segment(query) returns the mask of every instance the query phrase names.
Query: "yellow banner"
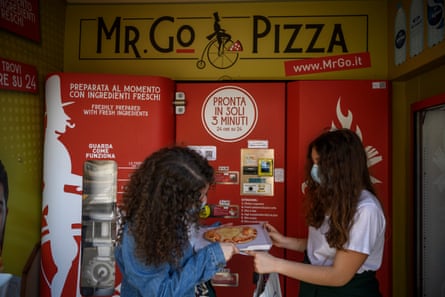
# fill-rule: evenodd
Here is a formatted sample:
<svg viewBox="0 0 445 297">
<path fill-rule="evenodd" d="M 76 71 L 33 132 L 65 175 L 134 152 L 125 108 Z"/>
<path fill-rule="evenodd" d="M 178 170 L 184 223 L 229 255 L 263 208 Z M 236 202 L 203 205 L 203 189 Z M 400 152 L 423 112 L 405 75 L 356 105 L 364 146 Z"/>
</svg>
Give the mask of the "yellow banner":
<svg viewBox="0 0 445 297">
<path fill-rule="evenodd" d="M 386 54 L 384 38 L 374 38 L 384 35 L 386 27 L 378 19 L 381 14 L 381 7 L 367 1 L 366 5 L 348 2 L 329 4 L 320 9 L 320 4 L 279 2 L 269 3 L 243 3 L 218 5 L 204 4 L 173 4 L 93 5 L 68 5 L 67 12 L 65 54 L 65 71 L 96 71 L 167 76 L 179 80 L 236 79 L 295 79 L 295 75 L 286 75 L 284 62 L 306 59 L 362 53 L 369 53 L 371 57 L 371 66 L 366 68 L 331 71 L 308 75 L 300 75 L 297 79 L 318 77 L 333 78 L 386 78 Z"/>
</svg>

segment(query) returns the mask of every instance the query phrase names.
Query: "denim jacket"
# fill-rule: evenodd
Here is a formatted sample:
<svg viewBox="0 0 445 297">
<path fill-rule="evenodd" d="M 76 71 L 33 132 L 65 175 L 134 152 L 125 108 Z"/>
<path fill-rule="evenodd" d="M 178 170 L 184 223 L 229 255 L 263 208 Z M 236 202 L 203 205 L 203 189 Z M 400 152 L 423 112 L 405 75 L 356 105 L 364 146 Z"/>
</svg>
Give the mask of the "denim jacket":
<svg viewBox="0 0 445 297">
<path fill-rule="evenodd" d="M 188 246 L 181 261 L 181 267 L 176 269 L 168 264 L 163 264 L 157 267 L 153 266 L 147 266 L 136 257 L 134 253 L 135 247 L 135 242 L 133 237 L 125 226 L 125 228 L 121 242 L 115 249 L 115 256 L 122 276 L 121 291 L 121 297 L 194 297 L 196 292 L 194 290 L 196 285 L 208 280 L 219 270 L 225 266 L 226 262 L 221 248 L 218 243 L 213 243 L 195 252 L 191 246 Z"/>
</svg>

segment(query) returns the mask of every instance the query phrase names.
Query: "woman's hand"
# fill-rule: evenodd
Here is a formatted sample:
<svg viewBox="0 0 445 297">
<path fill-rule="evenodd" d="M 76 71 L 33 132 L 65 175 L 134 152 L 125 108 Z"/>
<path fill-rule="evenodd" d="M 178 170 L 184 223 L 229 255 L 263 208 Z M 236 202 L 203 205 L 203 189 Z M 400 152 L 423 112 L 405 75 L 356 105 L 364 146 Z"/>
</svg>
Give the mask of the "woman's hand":
<svg viewBox="0 0 445 297">
<path fill-rule="evenodd" d="M 276 272 L 275 268 L 277 265 L 277 260 L 279 260 L 279 258 L 277 258 L 266 252 L 260 252 L 248 251 L 247 253 L 250 255 L 254 257 L 254 268 L 255 272 L 262 274 L 273 273 L 271 272 Z"/>
<path fill-rule="evenodd" d="M 265 229 L 268 233 L 274 245 L 281 248 L 286 247 L 285 244 L 286 240 L 286 236 L 282 235 L 275 227 L 268 223 L 265 223 L 264 226 Z"/>
<path fill-rule="evenodd" d="M 305 238 L 300 238 L 288 237 L 280 233 L 275 227 L 268 223 L 265 223 L 264 226 L 265 229 L 268 233 L 271 239 L 274 246 L 300 252 L 304 252 L 304 251 L 307 247 L 307 239 Z"/>
<path fill-rule="evenodd" d="M 220 243 L 220 245 L 224 255 L 224 257 L 227 263 L 232 257 L 232 256 L 238 253 L 239 253 L 239 249 L 237 248 L 235 244 L 231 243 Z"/>
</svg>

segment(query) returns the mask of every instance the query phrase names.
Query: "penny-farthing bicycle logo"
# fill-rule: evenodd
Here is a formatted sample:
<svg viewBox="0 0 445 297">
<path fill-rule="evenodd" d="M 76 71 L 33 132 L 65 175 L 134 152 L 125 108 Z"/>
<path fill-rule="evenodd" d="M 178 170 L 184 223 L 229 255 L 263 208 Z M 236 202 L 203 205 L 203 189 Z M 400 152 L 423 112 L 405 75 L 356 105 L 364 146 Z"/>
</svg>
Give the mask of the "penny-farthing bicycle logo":
<svg viewBox="0 0 445 297">
<path fill-rule="evenodd" d="M 213 14 L 214 18 L 214 32 L 207 36 L 208 42 L 203 51 L 200 58 L 197 63 L 197 68 L 202 69 L 206 67 L 206 63 L 205 58 L 214 67 L 220 69 L 225 69 L 229 68 L 234 65 L 237 61 L 239 57 L 239 52 L 243 50 L 241 43 L 238 39 L 235 43 L 232 39 L 231 35 L 227 33 L 225 29 L 223 29 L 219 23 L 220 19 L 218 13 L 216 12 Z"/>
</svg>

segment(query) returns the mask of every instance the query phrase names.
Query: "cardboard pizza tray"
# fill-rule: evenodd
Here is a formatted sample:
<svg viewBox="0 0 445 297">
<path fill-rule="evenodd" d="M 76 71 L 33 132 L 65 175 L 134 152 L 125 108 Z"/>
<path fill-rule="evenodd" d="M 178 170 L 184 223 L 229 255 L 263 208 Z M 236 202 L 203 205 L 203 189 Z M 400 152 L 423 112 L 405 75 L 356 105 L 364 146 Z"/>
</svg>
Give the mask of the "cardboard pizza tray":
<svg viewBox="0 0 445 297">
<path fill-rule="evenodd" d="M 262 223 L 260 224 L 238 225 L 233 225 L 234 227 L 239 226 L 248 226 L 257 229 L 257 237 L 252 241 L 245 243 L 236 244 L 240 251 L 256 250 L 257 251 L 268 251 L 272 246 L 272 242 L 267 232 L 264 228 Z M 204 234 L 207 230 L 214 229 L 221 227 L 222 226 L 213 226 L 211 227 L 201 227 L 198 231 L 194 236 L 194 244 L 196 250 L 200 249 L 211 243 L 211 242 L 204 238 Z"/>
</svg>

